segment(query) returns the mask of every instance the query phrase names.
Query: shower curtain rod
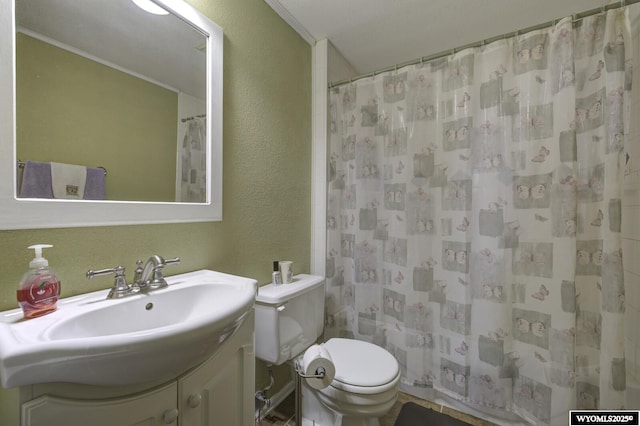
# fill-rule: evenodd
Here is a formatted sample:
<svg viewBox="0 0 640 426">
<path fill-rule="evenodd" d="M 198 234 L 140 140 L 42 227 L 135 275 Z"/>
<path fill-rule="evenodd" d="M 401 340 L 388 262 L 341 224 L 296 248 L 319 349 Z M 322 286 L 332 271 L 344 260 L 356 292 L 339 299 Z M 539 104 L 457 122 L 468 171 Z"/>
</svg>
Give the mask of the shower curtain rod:
<svg viewBox="0 0 640 426">
<path fill-rule="evenodd" d="M 344 79 L 329 83 L 327 87 L 331 88 L 350 83 L 363 78 L 372 77 L 382 73 L 398 69 L 407 66 L 427 62 L 453 54 L 468 48 L 479 47 L 512 36 L 526 33 L 555 25 L 561 18 L 519 30 L 513 31 L 479 41 L 412 60 L 387 67 L 368 73 L 359 75 L 355 77 Z M 578 13 L 572 15 L 572 22 L 575 23 L 581 19 L 611 10 L 620 8 L 640 2 L 640 0 L 623 0 L 616 3 L 612 3 L 601 7 Z"/>
</svg>

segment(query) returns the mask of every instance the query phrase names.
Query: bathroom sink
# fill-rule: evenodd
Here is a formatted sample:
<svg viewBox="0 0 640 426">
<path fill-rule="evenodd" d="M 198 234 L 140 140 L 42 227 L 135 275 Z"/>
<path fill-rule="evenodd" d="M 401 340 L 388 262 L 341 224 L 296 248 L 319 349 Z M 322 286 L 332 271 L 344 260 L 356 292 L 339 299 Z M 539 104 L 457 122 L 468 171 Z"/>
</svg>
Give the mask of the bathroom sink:
<svg viewBox="0 0 640 426">
<path fill-rule="evenodd" d="M 254 303 L 258 283 L 254 280 L 207 270 L 193 272 L 167 277 L 168 287 L 119 299 L 106 299 L 108 289 L 59 300 L 57 311 L 39 318 L 23 320 L 21 310 L 17 309 L 0 313 L 0 379 L 5 388 L 39 383 L 62 382 L 106 386 L 131 385 L 169 380 L 209 358 L 241 324 Z"/>
</svg>

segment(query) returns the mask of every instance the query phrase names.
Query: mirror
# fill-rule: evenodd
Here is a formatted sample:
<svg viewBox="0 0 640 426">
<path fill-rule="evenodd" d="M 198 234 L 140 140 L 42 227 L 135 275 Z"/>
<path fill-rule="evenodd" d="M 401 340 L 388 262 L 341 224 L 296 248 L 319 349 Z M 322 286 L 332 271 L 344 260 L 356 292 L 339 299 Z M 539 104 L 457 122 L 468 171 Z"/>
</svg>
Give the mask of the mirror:
<svg viewBox="0 0 640 426">
<path fill-rule="evenodd" d="M 130 0 L 17 0 L 16 5 L 16 153 L 18 160 L 65 163 L 80 165 L 99 165 L 108 171 L 108 177 L 99 182 L 109 200 L 174 202 L 205 202 L 206 165 L 204 161 L 206 76 L 206 36 L 181 19 L 161 9 L 162 15 L 147 12 Z M 21 186 L 23 174 L 18 174 L 19 196 L 42 198 L 57 196 L 31 179 Z M 37 166 L 30 164 L 25 173 L 39 173 Z"/>
<path fill-rule="evenodd" d="M 0 229 L 5 229 L 222 220 L 222 29 L 181 0 L 155 0 L 169 15 L 153 15 L 140 9 L 130 0 L 83 0 L 0 0 L 0 92 L 12 95 L 0 98 Z M 107 170 L 103 183 L 106 195 L 105 200 L 57 199 L 30 192 L 19 192 L 22 176 L 21 161 L 79 164 L 87 167 L 87 189 L 89 185 L 88 170 L 100 166 Z"/>
</svg>

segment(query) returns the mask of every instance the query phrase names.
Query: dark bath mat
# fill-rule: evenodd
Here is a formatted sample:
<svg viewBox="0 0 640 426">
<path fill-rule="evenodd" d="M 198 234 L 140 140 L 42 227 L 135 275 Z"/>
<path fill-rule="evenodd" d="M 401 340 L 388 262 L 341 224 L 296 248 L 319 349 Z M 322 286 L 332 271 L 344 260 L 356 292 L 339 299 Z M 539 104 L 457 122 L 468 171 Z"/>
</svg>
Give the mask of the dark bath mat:
<svg viewBox="0 0 640 426">
<path fill-rule="evenodd" d="M 438 426 L 469 426 L 469 424 L 449 416 L 411 402 L 406 402 L 402 407 L 394 425 L 397 426 L 425 426 L 429 425 Z"/>
</svg>

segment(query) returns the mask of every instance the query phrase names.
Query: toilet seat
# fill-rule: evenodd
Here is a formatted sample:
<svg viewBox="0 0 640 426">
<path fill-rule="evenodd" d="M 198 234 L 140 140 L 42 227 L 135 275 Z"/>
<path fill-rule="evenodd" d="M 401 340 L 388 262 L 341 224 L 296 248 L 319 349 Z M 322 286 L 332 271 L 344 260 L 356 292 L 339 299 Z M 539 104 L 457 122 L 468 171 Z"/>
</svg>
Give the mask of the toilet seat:
<svg viewBox="0 0 640 426">
<path fill-rule="evenodd" d="M 400 373 L 397 361 L 391 354 L 379 346 L 366 342 L 352 339 L 332 338 L 322 345 L 330 354 L 334 364 L 336 373 L 330 387 L 355 394 L 380 394 L 397 387 Z"/>
</svg>

